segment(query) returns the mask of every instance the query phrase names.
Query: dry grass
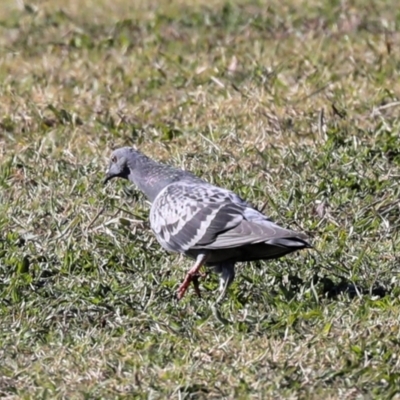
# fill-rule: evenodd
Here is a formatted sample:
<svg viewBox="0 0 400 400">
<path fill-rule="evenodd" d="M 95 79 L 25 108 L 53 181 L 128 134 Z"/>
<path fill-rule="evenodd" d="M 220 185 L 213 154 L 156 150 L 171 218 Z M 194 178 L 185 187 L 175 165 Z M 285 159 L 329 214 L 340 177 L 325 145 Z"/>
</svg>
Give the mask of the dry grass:
<svg viewBox="0 0 400 400">
<path fill-rule="evenodd" d="M 0 162 L 0 395 L 6 398 L 313 398 L 317 399 L 398 398 L 400 385 L 399 286 L 400 163 L 399 114 L 400 81 L 397 55 L 400 49 L 399 16 L 395 1 L 309 2 L 298 1 L 168 1 L 87 0 L 19 2 L 8 0 L 0 5 Z M 122 145 L 136 145 L 153 157 L 181 166 L 241 194 L 282 224 L 309 233 L 317 249 L 268 263 L 244 265 L 219 312 L 231 322 L 223 326 L 212 314 L 211 305 L 216 297 L 217 279 L 211 273 L 202 283 L 205 296 L 200 300 L 191 294 L 178 304 L 173 295 L 189 264 L 185 259 L 164 253 L 147 227 L 148 207 L 142 196 L 123 181 L 104 188 L 101 183 L 111 148 Z"/>
</svg>

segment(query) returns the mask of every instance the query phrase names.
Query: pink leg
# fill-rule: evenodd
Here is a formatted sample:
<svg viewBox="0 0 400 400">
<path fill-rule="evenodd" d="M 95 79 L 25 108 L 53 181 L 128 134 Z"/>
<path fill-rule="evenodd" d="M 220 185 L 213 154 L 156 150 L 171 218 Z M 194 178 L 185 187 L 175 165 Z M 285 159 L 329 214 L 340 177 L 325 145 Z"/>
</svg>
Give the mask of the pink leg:
<svg viewBox="0 0 400 400">
<path fill-rule="evenodd" d="M 195 290 L 199 297 L 200 297 L 200 292 L 199 288 L 198 283 L 199 270 L 201 267 L 205 262 L 207 258 L 207 255 L 203 254 L 202 254 L 198 256 L 194 265 L 187 273 L 183 282 L 180 286 L 177 294 L 178 300 L 182 299 L 186 292 L 191 282 L 193 282 L 195 289 Z M 200 274 L 201 277 L 204 274 Z"/>
</svg>

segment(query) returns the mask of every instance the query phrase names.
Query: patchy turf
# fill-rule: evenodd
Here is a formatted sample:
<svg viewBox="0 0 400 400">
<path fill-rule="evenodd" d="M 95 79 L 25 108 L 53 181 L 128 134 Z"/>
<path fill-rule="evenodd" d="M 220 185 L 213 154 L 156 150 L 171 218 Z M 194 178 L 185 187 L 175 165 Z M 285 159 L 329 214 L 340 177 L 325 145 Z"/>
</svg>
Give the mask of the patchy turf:
<svg viewBox="0 0 400 400">
<path fill-rule="evenodd" d="M 22 2 L 2 0 L 0 18 L 0 189 L 0 396 L 7 398 L 304 398 L 311 399 L 400 398 L 399 267 L 400 184 L 400 83 L 398 55 L 400 47 L 400 15 L 396 1 L 304 2 L 298 0 L 272 1 L 172 1 L 86 0 Z M 123 181 L 104 187 L 101 183 L 112 147 L 135 144 L 150 156 L 190 170 L 245 197 L 283 225 L 309 233 L 316 248 L 267 263 L 254 263 L 243 266 L 219 311 L 226 324 L 215 318 L 210 308 L 217 296 L 217 277 L 211 274 L 202 282 L 204 298 L 198 299 L 191 293 L 177 304 L 174 294 L 190 263 L 186 259 L 163 252 L 148 228 L 148 206 L 141 194 Z"/>
</svg>

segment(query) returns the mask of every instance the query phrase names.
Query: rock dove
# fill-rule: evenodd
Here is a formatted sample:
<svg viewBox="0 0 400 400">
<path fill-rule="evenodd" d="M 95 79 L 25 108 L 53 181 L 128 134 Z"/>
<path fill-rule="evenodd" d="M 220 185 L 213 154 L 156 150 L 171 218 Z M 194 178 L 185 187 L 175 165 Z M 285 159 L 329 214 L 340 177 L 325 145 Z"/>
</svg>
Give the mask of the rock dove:
<svg viewBox="0 0 400 400">
<path fill-rule="evenodd" d="M 192 281 L 199 295 L 198 283 L 199 270 L 204 265 L 213 267 L 215 272 L 221 274 L 220 282 L 221 300 L 235 277 L 235 263 L 278 258 L 297 250 L 312 247 L 304 234 L 280 227 L 233 192 L 213 185 L 187 171 L 154 161 L 136 149 L 125 146 L 112 152 L 110 163 L 104 183 L 116 177 L 128 179 L 141 190 L 152 204 L 150 212 L 150 225 L 158 241 L 165 250 L 182 253 L 196 260 L 178 290 L 178 299 L 182 298 Z"/>
</svg>

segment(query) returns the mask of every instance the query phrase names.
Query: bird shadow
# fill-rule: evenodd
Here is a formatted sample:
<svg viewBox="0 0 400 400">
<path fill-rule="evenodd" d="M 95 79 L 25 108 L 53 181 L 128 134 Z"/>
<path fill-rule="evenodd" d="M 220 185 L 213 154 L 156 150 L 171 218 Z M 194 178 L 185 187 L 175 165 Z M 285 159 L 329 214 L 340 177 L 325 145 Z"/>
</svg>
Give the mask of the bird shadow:
<svg viewBox="0 0 400 400">
<path fill-rule="evenodd" d="M 352 299 L 359 297 L 363 295 L 368 295 L 374 297 L 382 298 L 391 293 L 394 287 L 385 287 L 381 284 L 377 283 L 369 287 L 362 286 L 344 278 L 342 278 L 339 282 L 335 282 L 328 277 L 325 276 L 320 279 L 320 282 L 322 287 L 321 291 L 323 295 L 329 299 L 335 299 L 341 295 L 348 295 L 349 298 Z"/>
<path fill-rule="evenodd" d="M 305 280 L 296 275 L 289 275 L 282 279 L 275 293 L 271 293 L 272 297 L 283 294 L 285 300 L 289 303 L 294 300 L 298 299 L 298 293 L 310 287 L 314 294 L 314 297 L 318 303 L 324 299 L 332 301 L 342 301 L 344 296 L 351 301 L 366 296 L 376 299 L 384 297 L 391 294 L 395 287 L 395 285 L 384 286 L 380 283 L 376 283 L 371 286 L 364 286 L 342 277 L 336 282 L 328 276 L 324 275 L 320 276 L 315 276 L 310 280 Z M 221 304 L 215 304 L 211 307 L 213 316 L 224 325 L 234 325 L 239 323 L 240 328 L 250 332 L 260 324 L 265 322 L 268 326 L 273 327 L 281 325 L 281 321 L 276 320 L 267 313 L 261 318 L 245 318 L 244 320 L 234 321 L 223 316 L 220 308 Z M 261 293 L 259 294 L 253 292 L 251 302 L 265 303 L 265 299 Z M 242 296 L 246 294 L 239 294 L 237 299 L 240 304 L 244 305 L 249 303 L 249 299 Z"/>
<path fill-rule="evenodd" d="M 363 295 L 367 295 L 380 298 L 384 297 L 392 292 L 394 286 L 386 287 L 377 282 L 373 285 L 368 287 L 345 278 L 346 277 L 340 277 L 339 281 L 335 281 L 326 275 L 315 275 L 310 282 L 310 280 L 304 280 L 296 275 L 290 275 L 285 278 L 285 285 L 281 284 L 281 288 L 285 287 L 285 292 L 287 300 L 291 300 L 295 298 L 300 289 L 303 287 L 311 286 L 319 297 L 326 298 L 334 300 L 343 295 L 347 295 L 350 299 L 354 299 Z"/>
</svg>

